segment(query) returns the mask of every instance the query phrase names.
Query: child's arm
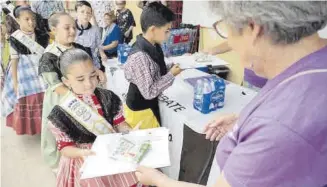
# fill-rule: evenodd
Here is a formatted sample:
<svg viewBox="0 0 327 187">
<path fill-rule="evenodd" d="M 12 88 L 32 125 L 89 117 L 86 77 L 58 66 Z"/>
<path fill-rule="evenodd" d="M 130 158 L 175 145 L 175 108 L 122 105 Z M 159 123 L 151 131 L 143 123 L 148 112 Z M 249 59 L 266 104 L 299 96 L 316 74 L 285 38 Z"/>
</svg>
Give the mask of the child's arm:
<svg viewBox="0 0 327 187">
<path fill-rule="evenodd" d="M 130 26 L 126 32 L 124 33 L 125 37 L 131 36 L 130 35 L 133 29 L 136 25 L 135 20 L 131 11 L 128 11 L 128 25 L 130 25 Z"/>
<path fill-rule="evenodd" d="M 103 62 L 107 61 L 107 57 L 102 48 L 102 39 L 100 30 L 99 28 L 97 33 L 96 31 L 96 36 L 95 36 L 96 38 L 95 43 L 96 41 L 96 45 L 99 51 L 100 56 L 102 61 Z"/>
<path fill-rule="evenodd" d="M 78 148 L 74 146 L 67 146 L 60 150 L 61 155 L 69 158 L 82 158 L 82 159 L 87 156 L 95 155 L 96 154 L 92 151 L 88 149 L 84 149 Z"/>
<path fill-rule="evenodd" d="M 107 57 L 106 54 L 105 54 L 103 49 L 99 48 L 99 51 L 102 62 L 106 62 L 107 61 Z"/>
<path fill-rule="evenodd" d="M 96 22 L 98 22 L 96 18 L 95 13 L 96 12 L 92 11 L 92 16 L 91 21 L 90 21 L 93 26 L 98 26 L 98 23 Z"/>
<path fill-rule="evenodd" d="M 18 70 L 19 56 L 18 52 L 15 50 L 14 45 L 13 43 L 10 43 L 10 49 L 9 47 L 10 56 L 11 62 L 10 60 L 11 67 L 12 77 L 14 86 L 14 90 L 17 95 L 18 92 L 18 74 L 17 70 Z"/>
<path fill-rule="evenodd" d="M 13 78 L 14 88 L 16 95 L 18 92 L 18 76 L 17 69 L 19 58 L 15 58 L 11 60 L 12 72 L 13 77 L 11 78 Z"/>
<path fill-rule="evenodd" d="M 92 150 L 77 148 L 75 142 L 68 137 L 66 133 L 63 132 L 58 128 L 50 121 L 48 123 L 48 127 L 54 136 L 56 140 L 58 150 L 59 150 L 62 155 L 71 158 L 82 158 L 86 156 L 94 155 L 94 152 L 90 151 Z"/>
<path fill-rule="evenodd" d="M 174 79 L 174 75 L 177 71 L 176 68 L 169 72 L 167 74 L 156 79 L 153 77 L 153 73 L 150 68 L 154 63 L 150 57 L 144 53 L 140 52 L 136 53 L 129 57 L 130 61 L 124 66 L 125 76 L 128 81 L 136 84 L 140 91 L 143 97 L 148 100 L 153 99 L 161 94 L 165 90 L 173 84 Z"/>
<path fill-rule="evenodd" d="M 128 30 L 124 33 L 125 37 L 128 37 L 131 33 L 132 29 L 133 31 L 134 26 L 132 25 L 131 25 Z"/>
</svg>

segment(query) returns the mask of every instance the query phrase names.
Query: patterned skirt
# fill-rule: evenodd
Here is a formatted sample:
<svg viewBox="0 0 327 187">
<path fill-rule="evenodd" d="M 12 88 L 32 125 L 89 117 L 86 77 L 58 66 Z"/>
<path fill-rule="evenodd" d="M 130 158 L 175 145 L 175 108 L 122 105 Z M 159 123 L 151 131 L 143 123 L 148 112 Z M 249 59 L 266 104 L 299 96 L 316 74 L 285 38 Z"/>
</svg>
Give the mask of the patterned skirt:
<svg viewBox="0 0 327 187">
<path fill-rule="evenodd" d="M 41 126 L 42 110 L 44 93 L 40 93 L 33 95 L 29 96 L 19 99 L 17 104 L 16 104 L 14 108 L 14 112 L 7 116 L 6 122 L 6 126 L 11 127 L 15 130 L 17 135 L 25 135 L 23 134 L 31 135 L 40 134 L 42 125 Z"/>
<path fill-rule="evenodd" d="M 17 71 L 18 85 L 18 93 L 16 94 L 14 90 L 14 86 L 12 72 L 11 67 L 8 68 L 8 70 L 5 74 L 5 78 L 4 85 L 1 96 L 1 110 L 2 116 L 7 118 L 7 126 L 11 127 L 15 129 L 16 133 L 20 135 L 25 134 L 31 135 L 36 134 L 40 134 L 41 130 L 42 107 L 43 103 L 44 92 L 46 88 L 46 85 L 41 77 L 38 76 L 38 64 L 39 56 L 35 55 L 20 55 L 20 59 L 18 63 Z"/>
</svg>

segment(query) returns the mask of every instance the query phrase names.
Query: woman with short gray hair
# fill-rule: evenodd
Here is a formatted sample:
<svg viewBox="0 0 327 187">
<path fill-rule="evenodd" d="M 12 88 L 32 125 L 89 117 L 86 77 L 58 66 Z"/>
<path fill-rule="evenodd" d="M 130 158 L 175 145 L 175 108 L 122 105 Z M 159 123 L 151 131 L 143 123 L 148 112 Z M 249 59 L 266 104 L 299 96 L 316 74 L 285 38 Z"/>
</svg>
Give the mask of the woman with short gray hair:
<svg viewBox="0 0 327 187">
<path fill-rule="evenodd" d="M 269 80 L 256 96 L 237 117 L 233 116 L 218 123 L 207 127 L 209 135 L 214 138 L 220 133 L 215 130 L 229 121 L 235 121 L 232 129 L 222 139 L 217 149 L 217 161 L 222 173 L 214 187 L 273 187 L 277 186 L 286 187 L 294 186 L 299 187 L 322 187 L 327 184 L 327 85 L 327 40 L 319 37 L 317 31 L 325 27 L 327 22 L 327 1 L 225 1 L 221 2 L 213 1 L 210 5 L 222 20 L 215 24 L 215 30 L 226 37 L 230 47 L 239 54 L 244 66 L 252 70 L 258 75 Z M 200 185 L 174 181 L 154 169 L 139 167 L 137 175 L 140 181 L 144 184 L 162 187 L 195 187 Z"/>
</svg>

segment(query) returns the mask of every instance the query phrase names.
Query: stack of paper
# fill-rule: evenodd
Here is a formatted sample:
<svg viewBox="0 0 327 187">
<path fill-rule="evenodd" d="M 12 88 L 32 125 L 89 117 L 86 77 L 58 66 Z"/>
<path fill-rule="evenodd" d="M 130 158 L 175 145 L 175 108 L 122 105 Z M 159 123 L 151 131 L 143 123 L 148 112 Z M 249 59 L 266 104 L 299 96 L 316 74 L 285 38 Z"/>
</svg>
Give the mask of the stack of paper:
<svg viewBox="0 0 327 187">
<path fill-rule="evenodd" d="M 169 131 L 167 128 L 162 127 L 160 128 L 149 129 L 145 130 L 133 131 L 127 134 L 120 134 L 122 133 L 113 134 L 101 135 L 97 137 L 91 149 L 97 154 L 94 156 L 89 156 L 85 161 L 81 169 L 82 174 L 81 179 L 91 178 L 110 175 L 135 171 L 138 166 L 130 162 L 127 162 L 111 159 L 112 151 L 116 149 L 117 145 L 119 145 L 121 138 L 123 138 L 132 142 L 147 141 L 151 142 L 151 147 L 149 151 L 145 154 L 140 163 L 140 165 L 146 166 L 154 168 L 158 168 L 170 166 L 170 162 L 169 151 L 168 147 L 169 143 L 168 141 Z"/>
<path fill-rule="evenodd" d="M 225 65 L 229 65 L 227 62 L 216 57 L 211 55 L 209 56 L 211 60 L 210 61 L 202 62 L 197 62 L 194 55 L 183 55 L 185 56 L 171 57 L 170 57 L 168 61 L 177 64 L 179 64 L 181 69 L 193 69 L 207 66 L 208 65 L 216 66 Z"/>
</svg>

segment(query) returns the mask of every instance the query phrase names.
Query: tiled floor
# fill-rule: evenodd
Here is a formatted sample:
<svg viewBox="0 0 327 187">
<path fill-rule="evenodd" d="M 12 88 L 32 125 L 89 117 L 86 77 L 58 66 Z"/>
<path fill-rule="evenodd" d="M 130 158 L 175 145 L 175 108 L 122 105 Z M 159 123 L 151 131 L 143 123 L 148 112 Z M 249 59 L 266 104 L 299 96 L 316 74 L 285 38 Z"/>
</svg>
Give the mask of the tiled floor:
<svg viewBox="0 0 327 187">
<path fill-rule="evenodd" d="M 1 164 L 0 162 L 1 170 L 1 187 L 55 187 L 55 177 L 50 168 L 46 166 L 41 156 L 40 149 L 40 136 L 17 136 L 13 130 L 13 129 L 6 127 L 2 118 L 1 121 Z"/>
</svg>

